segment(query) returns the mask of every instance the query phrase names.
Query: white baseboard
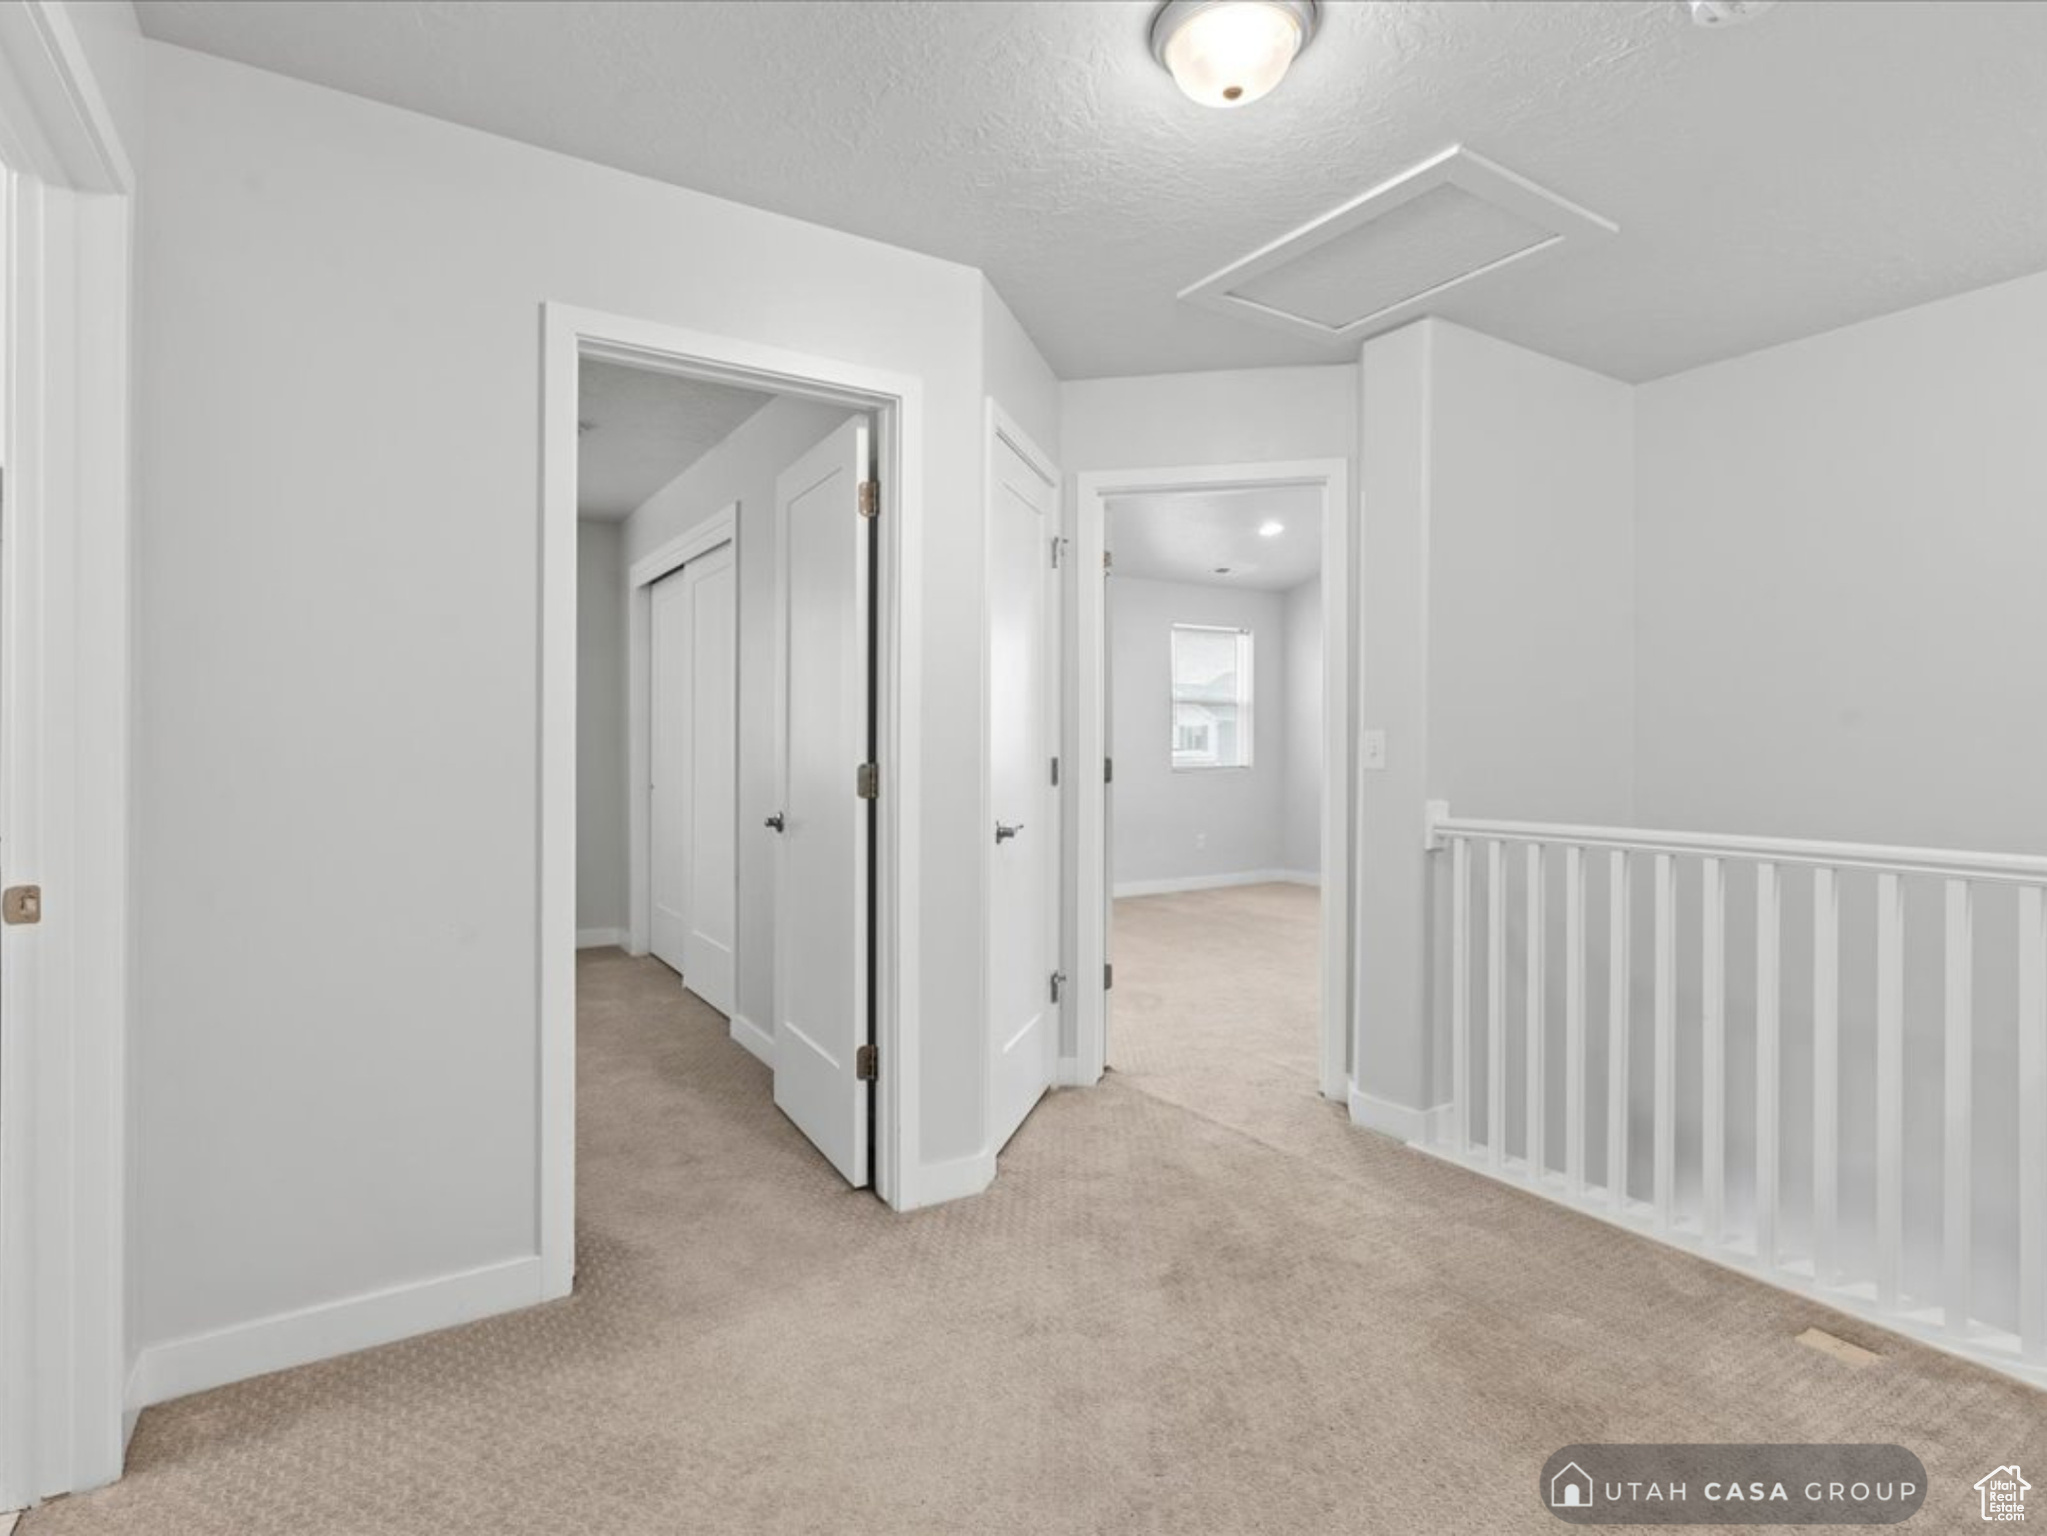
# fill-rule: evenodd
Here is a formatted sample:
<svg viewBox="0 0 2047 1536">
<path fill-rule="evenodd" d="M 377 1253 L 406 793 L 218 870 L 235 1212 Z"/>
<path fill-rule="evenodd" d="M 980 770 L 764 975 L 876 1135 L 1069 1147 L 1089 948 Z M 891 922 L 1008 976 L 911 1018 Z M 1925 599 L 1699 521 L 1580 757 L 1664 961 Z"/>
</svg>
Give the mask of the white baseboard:
<svg viewBox="0 0 2047 1536">
<path fill-rule="evenodd" d="M 576 948 L 581 949 L 605 947 L 624 947 L 627 943 L 627 930 L 620 928 L 601 928 L 577 931 Z"/>
<path fill-rule="evenodd" d="M 1114 899 L 1271 883 L 1319 884 L 1319 876 L 1309 872 L 1278 870 L 1260 870 L 1173 878 L 1116 882 L 1113 887 Z"/>
<path fill-rule="evenodd" d="M 916 1166 L 910 1179 L 905 1180 L 897 1210 L 907 1211 L 936 1205 L 980 1194 L 992 1184 L 996 1171 L 996 1159 L 992 1154 L 978 1153 L 971 1156 Z"/>
<path fill-rule="evenodd" d="M 1353 1124 L 1416 1145 L 1433 1145 L 1439 1130 L 1446 1124 L 1450 1106 L 1445 1104 L 1423 1110 L 1366 1094 L 1352 1084 L 1348 1094 L 1349 1113 Z"/>
<path fill-rule="evenodd" d="M 255 1376 L 340 1355 L 528 1306 L 544 1299 L 543 1262 L 538 1256 L 528 1256 L 424 1281 L 374 1291 L 144 1348 L 129 1381 L 130 1411 Z"/>
<path fill-rule="evenodd" d="M 730 1037 L 763 1063 L 772 1069 L 775 1062 L 775 1044 L 773 1036 L 761 1029 L 746 1017 L 734 1013 L 730 1018 Z"/>
</svg>

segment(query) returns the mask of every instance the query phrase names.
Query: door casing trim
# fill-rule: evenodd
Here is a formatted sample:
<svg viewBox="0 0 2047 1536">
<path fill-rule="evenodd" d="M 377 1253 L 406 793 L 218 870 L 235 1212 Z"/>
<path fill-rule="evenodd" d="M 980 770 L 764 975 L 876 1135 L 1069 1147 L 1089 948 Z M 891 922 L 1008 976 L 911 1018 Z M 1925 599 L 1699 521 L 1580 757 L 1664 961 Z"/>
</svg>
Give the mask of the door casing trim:
<svg viewBox="0 0 2047 1536">
<path fill-rule="evenodd" d="M 0 193 L 6 200 L 5 582 L 0 741 L 0 842 L 6 849 L 5 881 L 44 886 L 43 922 L 6 929 L 0 979 L 0 1361 L 0 1511 L 114 1481 L 123 1467 L 131 1262 L 127 1234 L 131 982 L 132 502 L 133 169 L 68 8 L 61 0 L 19 0 L 0 8 Z"/>
<path fill-rule="evenodd" d="M 1074 770 L 1067 778 L 1065 809 L 1071 854 L 1065 886 L 1074 971 L 1072 998 L 1074 1051 L 1062 1055 L 1059 1078 L 1068 1085 L 1092 1086 L 1105 1072 L 1110 854 L 1101 768 L 1109 753 L 1105 568 L 1108 500 L 1123 495 L 1314 486 L 1322 493 L 1323 709 L 1321 939 L 1321 1015 L 1318 1086 L 1325 1097 L 1347 1104 L 1355 1043 L 1355 976 L 1350 929 L 1356 886 L 1355 690 L 1359 629 L 1353 609 L 1358 587 L 1348 459 L 1330 458 L 1087 472 L 1077 475 L 1065 640 L 1071 657 L 1068 750 Z"/>
<path fill-rule="evenodd" d="M 905 1149 L 918 1145 L 920 835 L 918 745 L 921 727 L 921 540 L 925 409 L 921 379 L 848 361 L 556 302 L 542 305 L 542 421 L 540 549 L 540 654 L 537 931 L 538 1019 L 537 1081 L 539 1166 L 536 1225 L 545 1299 L 569 1294 L 574 1270 L 575 1064 L 575 870 L 577 410 L 580 362 L 586 358 L 808 399 L 874 414 L 879 500 L 876 696 L 880 783 L 876 838 L 874 1034 L 880 1057 L 874 1108 L 873 1187 L 897 1210 L 929 1202 Z"/>
</svg>

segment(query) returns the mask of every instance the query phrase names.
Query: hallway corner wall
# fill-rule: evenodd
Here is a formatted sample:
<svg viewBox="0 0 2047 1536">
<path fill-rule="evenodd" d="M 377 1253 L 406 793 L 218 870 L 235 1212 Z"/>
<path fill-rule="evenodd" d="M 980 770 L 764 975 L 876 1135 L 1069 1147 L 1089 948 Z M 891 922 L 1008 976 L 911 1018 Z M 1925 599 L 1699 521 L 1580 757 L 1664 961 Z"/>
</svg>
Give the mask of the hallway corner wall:
<svg viewBox="0 0 2047 1536">
<path fill-rule="evenodd" d="M 1387 731 L 1387 768 L 1360 776 L 1360 1091 L 1410 1112 L 1426 1111 L 1444 1098 L 1448 1039 L 1442 1011 L 1446 957 L 1430 951 L 1439 892 L 1424 842 L 1429 800 L 1480 816 L 1624 823 L 1633 818 L 1634 657 L 1634 392 L 1631 386 L 1432 318 L 1366 342 L 1362 355 L 1363 706 L 1359 729 Z"/>
<path fill-rule="evenodd" d="M 578 525 L 577 832 L 577 881 L 576 926 L 580 937 L 622 932 L 628 925 L 626 825 L 626 683 L 623 528 L 615 522 L 585 521 Z"/>
</svg>

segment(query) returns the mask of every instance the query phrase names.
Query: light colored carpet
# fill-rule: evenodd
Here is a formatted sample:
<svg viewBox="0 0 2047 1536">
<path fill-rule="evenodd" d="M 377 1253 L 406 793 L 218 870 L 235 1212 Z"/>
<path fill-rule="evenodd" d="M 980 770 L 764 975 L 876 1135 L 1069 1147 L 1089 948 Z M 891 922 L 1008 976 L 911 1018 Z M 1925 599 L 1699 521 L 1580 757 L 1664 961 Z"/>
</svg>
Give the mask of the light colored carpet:
<svg viewBox="0 0 2047 1536">
<path fill-rule="evenodd" d="M 1929 1465 L 1933 1491 L 1913 1530 L 1980 1529 L 1969 1484 L 1999 1463 L 2047 1464 L 2047 1402 L 2020 1386 L 1356 1131 L 1312 1094 L 1312 1009 L 1268 1029 L 1256 973 L 1299 987 L 1298 941 L 1279 932 L 1292 893 L 1251 890 L 1123 904 L 1119 911 L 1117 1072 L 1098 1091 L 1054 1094 L 1026 1123 L 986 1197 L 903 1218 L 844 1188 L 770 1105 L 768 1076 L 656 963 L 595 951 L 581 960 L 581 1278 L 566 1302 L 193 1397 L 144 1414 L 122 1484 L 45 1507 L 23 1523 L 29 1536 L 108 1532 L 136 1536 L 730 1532 L 897 1533 L 1555 1531 L 1534 1486 L 1547 1453 L 1570 1440 L 1901 1441 Z M 1859 1371 L 1790 1342 L 1814 1321 L 1886 1352 Z M 1203 1078 L 1197 1053 L 1252 1082 Z"/>
</svg>

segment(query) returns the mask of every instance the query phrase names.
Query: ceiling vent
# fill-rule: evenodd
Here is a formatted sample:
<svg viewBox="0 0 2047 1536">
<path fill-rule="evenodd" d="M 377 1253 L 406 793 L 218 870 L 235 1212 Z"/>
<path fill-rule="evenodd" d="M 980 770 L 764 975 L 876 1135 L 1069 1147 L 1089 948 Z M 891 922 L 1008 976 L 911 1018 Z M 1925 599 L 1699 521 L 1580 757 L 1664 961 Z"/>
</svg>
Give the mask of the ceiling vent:
<svg viewBox="0 0 2047 1536">
<path fill-rule="evenodd" d="M 1209 309 L 1250 319 L 1322 340 L 1346 340 L 1385 330 L 1421 314 L 1447 292 L 1509 266 L 1612 236 L 1618 226 L 1458 146 L 1454 146 L 1180 292 L 1180 298 Z"/>
</svg>

